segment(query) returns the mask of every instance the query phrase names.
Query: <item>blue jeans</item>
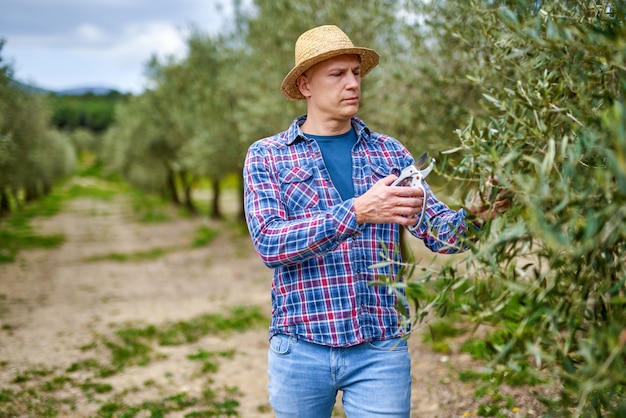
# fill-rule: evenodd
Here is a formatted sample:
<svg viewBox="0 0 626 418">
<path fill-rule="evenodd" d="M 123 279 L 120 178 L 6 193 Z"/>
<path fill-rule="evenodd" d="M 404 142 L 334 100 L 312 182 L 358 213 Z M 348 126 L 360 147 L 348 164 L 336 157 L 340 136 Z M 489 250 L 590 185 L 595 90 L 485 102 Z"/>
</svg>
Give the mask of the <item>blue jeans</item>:
<svg viewBox="0 0 626 418">
<path fill-rule="evenodd" d="M 411 377 L 410 372 L 410 358 L 407 342 L 401 339 L 366 342 L 349 348 L 335 348 L 309 343 L 294 337 L 279 334 L 271 337 L 268 358 L 269 392 L 271 405 L 277 418 L 295 417 L 308 418 L 331 417 L 338 390 L 343 391 L 343 405 L 347 418 L 373 418 L 383 417 L 406 418 L 410 415 Z"/>
</svg>

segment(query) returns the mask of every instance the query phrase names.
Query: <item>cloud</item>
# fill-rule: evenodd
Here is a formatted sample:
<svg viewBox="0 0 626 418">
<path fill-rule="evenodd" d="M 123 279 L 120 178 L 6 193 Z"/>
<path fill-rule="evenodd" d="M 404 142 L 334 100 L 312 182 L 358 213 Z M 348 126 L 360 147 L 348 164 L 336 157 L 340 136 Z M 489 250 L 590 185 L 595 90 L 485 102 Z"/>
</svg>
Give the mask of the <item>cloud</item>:
<svg viewBox="0 0 626 418">
<path fill-rule="evenodd" d="M 107 33 L 97 26 L 93 24 L 87 23 L 82 23 L 77 27 L 75 31 L 78 38 L 83 42 L 90 44 L 99 43 L 107 40 Z"/>
<path fill-rule="evenodd" d="M 0 0 L 0 38 L 7 40 L 1 56 L 14 62 L 16 78 L 35 83 L 43 87 L 58 89 L 96 83 L 114 86 L 122 90 L 140 91 L 143 87 L 143 68 L 153 54 L 161 58 L 171 56 L 182 58 L 186 51 L 185 42 L 190 25 L 207 32 L 216 33 L 221 27 L 225 17 L 232 13 L 231 0 L 89 0 Z"/>
<path fill-rule="evenodd" d="M 161 58 L 172 56 L 178 59 L 184 57 L 186 50 L 186 46 L 185 42 L 186 36 L 184 32 L 165 22 L 152 22 L 148 23 L 134 24 L 129 25 L 123 29 L 124 32 L 121 37 L 125 42 L 117 42 L 108 46 L 101 51 L 104 56 L 121 68 L 137 67 L 138 61 L 142 64 L 146 63 L 152 55 L 156 55 Z"/>
<path fill-rule="evenodd" d="M 9 40 L 6 50 L 11 53 L 17 50 L 8 47 L 15 46 L 19 52 L 14 64 L 17 76 L 21 74 L 25 81 L 33 81 L 45 88 L 58 89 L 81 85 L 103 84 L 135 92 L 140 92 L 144 88 L 143 69 L 153 54 L 160 58 L 172 56 L 180 60 L 186 53 L 186 33 L 168 22 L 142 22 L 128 24 L 115 33 L 108 32 L 94 25 L 84 24 L 78 26 L 69 34 L 50 37 L 30 36 L 17 37 L 14 44 Z"/>
</svg>

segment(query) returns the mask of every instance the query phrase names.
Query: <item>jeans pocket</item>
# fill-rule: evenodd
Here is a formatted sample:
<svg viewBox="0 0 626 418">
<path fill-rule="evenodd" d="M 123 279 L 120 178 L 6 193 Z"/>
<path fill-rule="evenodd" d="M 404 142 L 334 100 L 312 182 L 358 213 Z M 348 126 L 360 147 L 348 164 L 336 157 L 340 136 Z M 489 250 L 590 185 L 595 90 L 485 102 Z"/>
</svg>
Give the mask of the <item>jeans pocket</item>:
<svg viewBox="0 0 626 418">
<path fill-rule="evenodd" d="M 270 349 L 274 354 L 281 355 L 286 355 L 291 351 L 292 339 L 290 336 L 282 334 L 277 334 L 272 336 L 270 340 Z"/>
<path fill-rule="evenodd" d="M 405 339 L 399 338 L 391 338 L 393 339 L 381 340 L 372 340 L 367 343 L 370 348 L 379 351 L 408 351 L 408 343 Z"/>
</svg>

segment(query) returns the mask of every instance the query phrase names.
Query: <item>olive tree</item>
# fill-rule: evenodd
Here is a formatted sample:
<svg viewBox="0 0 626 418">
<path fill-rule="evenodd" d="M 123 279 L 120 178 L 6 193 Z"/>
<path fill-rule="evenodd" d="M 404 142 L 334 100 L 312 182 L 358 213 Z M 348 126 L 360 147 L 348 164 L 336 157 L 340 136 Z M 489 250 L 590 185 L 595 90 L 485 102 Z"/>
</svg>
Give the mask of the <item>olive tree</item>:
<svg viewBox="0 0 626 418">
<path fill-rule="evenodd" d="M 12 68 L 8 65 L 0 65 L 0 211 L 5 213 L 11 210 L 11 199 L 17 207 L 23 201 L 32 201 L 48 193 L 55 181 L 73 172 L 75 164 L 75 154 L 68 138 L 49 127 L 51 113 L 44 97 L 28 93 L 19 88 L 12 80 Z M 0 53 L 4 43 L 0 42 Z"/>
<path fill-rule="evenodd" d="M 217 217 L 221 215 L 218 203 L 219 199 L 220 181 L 226 176 L 240 171 L 244 151 L 240 143 L 235 116 L 236 101 L 241 89 L 241 83 L 230 75 L 238 59 L 220 38 L 211 37 L 194 30 L 187 40 L 188 55 L 180 60 L 168 59 L 162 62 L 154 58 L 148 64 L 151 88 L 118 109 L 116 123 L 106 135 L 107 151 L 116 162 L 115 167 L 121 170 L 132 183 L 144 188 L 160 190 L 175 203 L 184 205 L 190 212 L 195 213 L 196 209 L 193 197 L 193 188 L 202 177 L 210 177 L 214 194 L 211 215 Z"/>
<path fill-rule="evenodd" d="M 245 91 L 245 85 L 238 76 L 238 64 L 240 59 L 236 45 L 232 45 L 225 38 L 213 37 L 194 32 L 188 41 L 189 53 L 184 63 L 185 73 L 191 88 L 187 100 L 194 104 L 191 114 L 194 123 L 192 136 L 183 148 L 181 157 L 185 165 L 199 176 L 208 177 L 211 182 L 213 195 L 211 201 L 210 216 L 217 218 L 223 217 L 220 204 L 221 181 L 229 175 L 240 173 L 245 150 L 241 141 L 236 116 L 239 96 Z"/>
<path fill-rule="evenodd" d="M 493 325 L 498 331 L 497 343 L 487 344 L 494 376 L 517 375 L 533 367 L 550 373 L 561 389 L 555 398 L 544 400 L 554 412 L 577 416 L 622 416 L 626 410 L 626 328 L 626 130 L 625 5 L 621 2 L 534 1 L 530 2 L 440 1 L 438 5 L 463 14 L 469 22 L 440 29 L 446 34 L 438 39 L 461 39 L 467 56 L 477 57 L 463 70 L 472 90 L 481 92 L 480 108 L 466 126 L 458 130 L 459 146 L 442 153 L 447 159 L 441 171 L 475 184 L 489 205 L 493 189 L 503 188 L 513 193 L 513 207 L 504 215 L 484 225 L 468 242 L 470 252 L 462 264 L 446 263 L 442 269 L 428 269 L 407 284 L 409 296 L 417 306 L 415 321 L 420 321 L 435 309 L 442 313 L 454 308 L 473 321 Z M 424 298 L 425 282 L 436 278 L 436 293 Z M 495 177 L 498 186 L 487 187 Z"/>
</svg>

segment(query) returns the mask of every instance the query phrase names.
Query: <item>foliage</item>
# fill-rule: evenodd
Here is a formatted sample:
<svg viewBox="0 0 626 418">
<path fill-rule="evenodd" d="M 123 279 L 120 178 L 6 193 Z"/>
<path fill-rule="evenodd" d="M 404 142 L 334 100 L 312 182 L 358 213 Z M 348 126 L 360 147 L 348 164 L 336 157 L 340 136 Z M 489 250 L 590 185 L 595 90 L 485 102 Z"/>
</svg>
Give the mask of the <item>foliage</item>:
<svg viewBox="0 0 626 418">
<path fill-rule="evenodd" d="M 380 45 L 381 59 L 380 69 L 372 73 L 376 78 L 374 84 L 365 84 L 364 88 L 370 97 L 362 114 L 375 129 L 397 137 L 416 156 L 428 151 L 432 156 L 458 144 L 458 139 L 454 132 L 456 128 L 464 125 L 469 117 L 481 113 L 477 101 L 480 96 L 480 90 L 467 79 L 468 68 L 474 67 L 478 58 L 466 45 L 464 41 L 455 31 L 465 26 L 468 31 L 474 30 L 471 22 L 473 10 L 467 10 L 469 2 L 450 5 L 440 1 L 405 0 L 395 23 L 391 26 L 394 33 L 394 42 Z M 429 183 L 437 182 L 437 176 L 429 176 Z M 452 193 L 452 187 L 445 192 Z"/>
<path fill-rule="evenodd" d="M 88 93 L 80 95 L 71 95 L 49 94 L 49 100 L 52 111 L 51 123 L 59 129 L 71 131 L 78 129 L 83 129 L 95 133 L 104 132 L 114 121 L 115 107 L 117 103 L 125 100 L 131 95 L 120 93 L 114 90 L 104 95 L 97 95 L 92 93 Z"/>
<path fill-rule="evenodd" d="M 441 41 L 449 38 L 462 40 L 466 55 L 476 57 L 474 63 L 463 62 L 465 76 L 482 94 L 481 106 L 468 126 L 458 132 L 461 146 L 446 153 L 445 170 L 450 176 L 477 182 L 482 192 L 487 179 L 495 175 L 501 186 L 514 192 L 514 206 L 506 215 L 489 223 L 469 242 L 470 252 L 464 264 L 449 264 L 439 271 L 440 292 L 425 309 L 460 309 L 472 320 L 501 328 L 500 343 L 487 346 L 494 376 L 527 367 L 530 358 L 535 367 L 551 370 L 555 381 L 562 384 L 558 398 L 545 400 L 554 412 L 572 416 L 616 416 L 625 409 L 626 282 L 626 121 L 624 93 L 626 87 L 625 48 L 626 31 L 625 20 L 626 6 L 620 2 L 558 2 L 554 1 L 512 2 L 486 2 L 432 1 L 435 11 L 453 10 L 465 23 L 439 27 Z M 460 299 L 455 289 L 464 286 L 468 287 Z M 415 318 L 425 318 L 422 310 Z M 420 286 L 407 286 L 410 292 Z M 412 295 L 423 299 L 423 293 Z"/>
<path fill-rule="evenodd" d="M 8 65 L 4 65 L 0 55 L 0 217 L 19 208 L 22 203 L 34 200 L 49 193 L 54 183 L 74 170 L 76 159 L 75 152 L 66 136 L 49 128 L 50 112 L 43 97 L 25 92 L 12 82 L 12 68 Z M 0 54 L 4 43 L 0 39 Z"/>
<path fill-rule="evenodd" d="M 232 78 L 227 77 L 237 63 L 237 57 L 229 50 L 224 48 L 222 40 L 194 32 L 188 40 L 189 56 L 181 62 L 170 60 L 163 64 L 155 59 L 151 61 L 149 68 L 154 87 L 117 110 L 117 124 L 106 135 L 102 159 L 110 161 L 112 170 L 120 170 L 131 183 L 148 190 L 160 191 L 162 195 L 175 203 L 181 203 L 192 213 L 196 211 L 191 193 L 194 185 L 201 176 L 208 176 L 214 180 L 214 189 L 219 188 L 219 181 L 227 175 L 241 169 L 241 156 L 244 151 L 240 143 L 234 120 L 234 111 L 237 87 Z M 215 216 L 219 217 L 219 208 L 214 205 Z"/>
</svg>

